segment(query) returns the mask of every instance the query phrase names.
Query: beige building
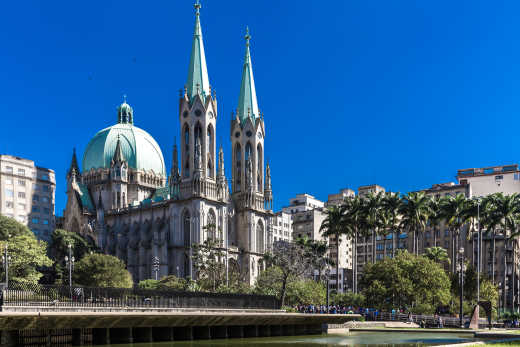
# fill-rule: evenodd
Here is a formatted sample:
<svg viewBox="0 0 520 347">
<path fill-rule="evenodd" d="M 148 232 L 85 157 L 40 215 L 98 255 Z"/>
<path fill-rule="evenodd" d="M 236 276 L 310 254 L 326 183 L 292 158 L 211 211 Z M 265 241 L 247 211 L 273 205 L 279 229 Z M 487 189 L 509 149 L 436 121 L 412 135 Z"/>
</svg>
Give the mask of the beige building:
<svg viewBox="0 0 520 347">
<path fill-rule="evenodd" d="M 48 240 L 55 227 L 55 174 L 53 170 L 39 167 L 31 160 L 9 155 L 0 155 L 0 214 L 13 218 L 29 227 L 39 239 Z"/>
</svg>

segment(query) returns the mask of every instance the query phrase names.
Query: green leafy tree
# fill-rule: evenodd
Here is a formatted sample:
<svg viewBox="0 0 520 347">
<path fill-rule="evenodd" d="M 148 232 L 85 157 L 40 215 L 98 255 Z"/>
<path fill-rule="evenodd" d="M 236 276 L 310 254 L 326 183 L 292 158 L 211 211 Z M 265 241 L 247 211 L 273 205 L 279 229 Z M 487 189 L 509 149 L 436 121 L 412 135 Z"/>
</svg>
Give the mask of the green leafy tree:
<svg viewBox="0 0 520 347">
<path fill-rule="evenodd" d="M 371 232 L 372 246 L 372 263 L 374 263 L 376 259 L 376 235 L 379 235 L 381 230 L 383 226 L 382 219 L 382 208 L 383 192 L 376 193 L 378 194 L 370 193 L 365 197 L 365 203 L 364 205 L 366 222 L 369 232 Z"/>
<path fill-rule="evenodd" d="M 392 256 L 395 256 L 395 250 L 397 247 L 398 232 L 396 232 L 399 227 L 399 210 L 402 203 L 400 196 L 400 193 L 386 192 L 383 197 L 382 202 L 382 206 L 384 217 L 384 223 L 382 223 L 385 236 L 392 233 Z M 386 238 L 384 239 L 385 245 L 385 253 L 386 251 Z"/>
<path fill-rule="evenodd" d="M 73 275 L 73 283 L 84 286 L 91 287 L 106 287 L 131 288 L 133 285 L 131 274 L 126 270 L 124 262 L 116 257 L 110 255 L 98 254 L 91 254 L 84 257 L 78 262 L 76 263 Z"/>
<path fill-rule="evenodd" d="M 460 236 L 462 228 L 471 219 L 467 213 L 468 205 L 468 199 L 462 194 L 457 194 L 455 197 L 451 196 L 446 196 L 441 199 L 441 214 L 452 235 L 452 259 L 456 259 L 456 255 L 459 248 Z M 452 261 L 452 272 L 455 273 L 456 262 Z"/>
<path fill-rule="evenodd" d="M 215 292 L 218 287 L 226 284 L 226 270 L 224 261 L 225 257 L 225 252 L 219 247 L 220 243 L 212 238 L 208 238 L 201 244 L 192 244 L 192 261 L 196 274 L 197 282 L 203 290 Z"/>
<path fill-rule="evenodd" d="M 27 227 L 13 219 L 0 215 L 0 250 L 3 254 L 7 245 L 8 254 L 11 259 L 9 266 L 9 281 L 20 283 L 37 283 L 43 275 L 40 271 L 41 268 L 50 266 L 52 263 L 46 254 L 47 242 L 38 241 L 34 235 Z M 5 272 L 2 267 L 3 278 L 5 278 Z"/>
<path fill-rule="evenodd" d="M 284 301 L 282 306 L 287 305 L 292 306 L 301 304 L 305 305 L 312 304 L 320 305 L 326 303 L 326 289 L 323 283 L 295 276 L 289 276 L 285 286 L 286 294 L 282 293 L 284 289 L 284 273 L 280 267 L 272 266 L 260 273 L 255 284 L 254 293 L 265 295 L 272 295 L 280 298 L 284 295 Z"/>
<path fill-rule="evenodd" d="M 447 250 L 441 247 L 431 247 L 425 249 L 425 253 L 424 256 L 433 261 L 437 263 L 442 265 L 446 263 L 449 264 L 451 262 L 448 255 Z"/>
<path fill-rule="evenodd" d="M 190 279 L 180 278 L 173 275 L 165 276 L 158 281 L 157 282 L 156 289 L 163 290 L 188 291 L 192 291 L 200 288 Z"/>
<path fill-rule="evenodd" d="M 440 265 L 423 256 L 416 256 L 405 251 L 399 251 L 394 258 L 387 258 L 374 264 L 367 264 L 361 281 L 364 288 L 363 294 L 366 298 L 367 305 L 381 309 L 390 309 L 398 307 L 419 308 L 423 311 L 418 313 L 433 313 L 438 306 L 445 305 L 450 301 L 450 279 Z"/>
<path fill-rule="evenodd" d="M 285 298 L 289 279 L 299 279 L 308 270 L 310 263 L 305 253 L 305 250 L 302 246 L 295 243 L 291 243 L 284 241 L 278 241 L 273 244 L 272 250 L 264 255 L 264 259 L 268 265 L 276 267 L 280 270 L 278 280 L 281 286 L 279 294 L 279 297 L 282 307 L 285 303 Z"/>
<path fill-rule="evenodd" d="M 141 289 L 157 289 L 157 288 L 159 281 L 154 279 L 146 279 L 140 281 L 137 286 Z"/>
<path fill-rule="evenodd" d="M 345 306 L 360 307 L 364 305 L 366 300 L 364 296 L 364 295 L 356 293 L 351 292 L 348 292 L 344 293 L 338 293 L 333 296 L 332 301 L 333 303 L 338 305 Z"/>
</svg>

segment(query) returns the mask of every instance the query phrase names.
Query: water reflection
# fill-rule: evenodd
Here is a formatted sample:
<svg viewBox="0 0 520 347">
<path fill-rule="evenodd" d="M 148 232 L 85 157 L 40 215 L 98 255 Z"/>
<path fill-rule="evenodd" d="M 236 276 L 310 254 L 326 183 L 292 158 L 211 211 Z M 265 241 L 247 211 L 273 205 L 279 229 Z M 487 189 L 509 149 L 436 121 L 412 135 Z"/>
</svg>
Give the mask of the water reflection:
<svg viewBox="0 0 520 347">
<path fill-rule="evenodd" d="M 405 347 L 428 346 L 475 341 L 471 334 L 445 333 L 407 333 L 385 332 L 353 332 L 349 335 L 340 335 L 333 334 L 317 336 L 275 337 L 266 338 L 232 339 L 185 341 L 153 343 L 140 343 L 125 345 L 112 345 L 120 347 L 128 346 L 139 347 L 237 347 L 243 346 L 252 347 L 282 347 L 295 346 L 304 347 L 369 346 L 378 347 L 382 346 Z"/>
</svg>

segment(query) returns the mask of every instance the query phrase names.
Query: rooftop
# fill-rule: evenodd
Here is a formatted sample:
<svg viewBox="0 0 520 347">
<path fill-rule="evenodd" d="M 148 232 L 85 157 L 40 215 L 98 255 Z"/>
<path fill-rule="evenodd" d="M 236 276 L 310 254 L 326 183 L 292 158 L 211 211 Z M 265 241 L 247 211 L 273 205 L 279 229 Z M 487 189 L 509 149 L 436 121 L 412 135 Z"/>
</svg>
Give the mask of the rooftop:
<svg viewBox="0 0 520 347">
<path fill-rule="evenodd" d="M 518 164 L 514 164 L 510 165 L 492 166 L 487 167 L 477 168 L 473 168 L 458 170 L 457 175 L 458 179 L 465 177 L 474 177 L 479 176 L 494 175 L 499 173 L 503 173 L 518 172 Z"/>
</svg>

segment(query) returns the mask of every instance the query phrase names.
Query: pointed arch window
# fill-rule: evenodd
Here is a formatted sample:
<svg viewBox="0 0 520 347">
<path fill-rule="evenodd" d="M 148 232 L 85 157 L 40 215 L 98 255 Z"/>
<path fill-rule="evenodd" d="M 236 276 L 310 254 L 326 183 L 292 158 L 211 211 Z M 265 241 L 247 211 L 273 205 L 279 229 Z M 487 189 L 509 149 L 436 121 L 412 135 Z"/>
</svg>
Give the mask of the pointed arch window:
<svg viewBox="0 0 520 347">
<path fill-rule="evenodd" d="M 207 162 L 207 166 L 208 176 L 212 178 L 213 178 L 214 174 L 213 165 L 214 152 L 213 154 L 214 142 L 213 129 L 211 124 L 209 124 L 207 129 L 206 144 Z"/>
<path fill-rule="evenodd" d="M 263 162 L 262 149 L 261 144 L 258 144 L 257 147 L 257 188 L 259 192 L 262 192 L 262 187 L 263 171 L 262 173 L 263 167 Z"/>
<path fill-rule="evenodd" d="M 190 137 L 189 128 L 187 124 L 184 127 L 184 145 L 185 163 L 183 173 L 184 173 L 184 177 L 189 177 L 189 171 L 190 165 L 189 166 L 190 159 L 189 161 L 190 145 Z"/>
<path fill-rule="evenodd" d="M 240 144 L 237 143 L 235 147 L 235 173 L 234 177 L 235 185 L 235 191 L 238 191 L 237 192 L 241 190 L 241 148 Z"/>
<path fill-rule="evenodd" d="M 264 232 L 263 223 L 260 221 L 259 220 L 256 229 L 256 249 L 258 253 L 264 253 Z"/>
<path fill-rule="evenodd" d="M 206 225 L 207 239 L 210 240 L 216 241 L 216 218 L 215 213 L 213 209 L 209 209 L 208 217 Z"/>
<path fill-rule="evenodd" d="M 184 246 L 189 248 L 190 246 L 191 248 L 191 222 L 190 213 L 187 211 L 185 211 L 183 217 L 183 228 L 184 242 Z"/>
</svg>

